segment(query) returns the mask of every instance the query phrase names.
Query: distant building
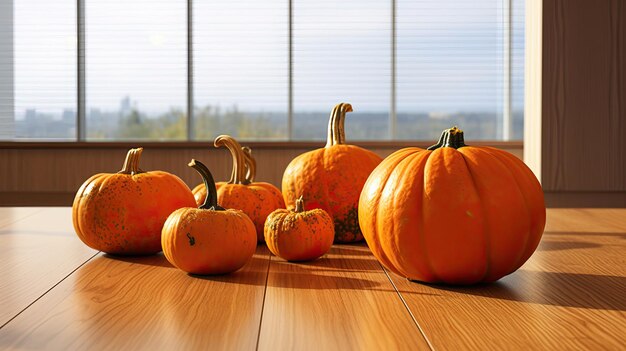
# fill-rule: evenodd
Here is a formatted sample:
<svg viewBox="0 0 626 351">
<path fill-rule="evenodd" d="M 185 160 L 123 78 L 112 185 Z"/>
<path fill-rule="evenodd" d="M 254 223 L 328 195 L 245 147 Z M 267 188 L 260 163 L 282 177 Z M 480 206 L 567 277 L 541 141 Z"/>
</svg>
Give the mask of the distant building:
<svg viewBox="0 0 626 351">
<path fill-rule="evenodd" d="M 131 100 L 129 96 L 125 96 L 120 102 L 120 116 L 125 116 L 131 113 L 133 107 L 132 104 Z"/>
<path fill-rule="evenodd" d="M 31 122 L 36 122 L 37 118 L 37 113 L 36 109 L 32 108 L 28 108 L 30 109 L 26 109 L 25 114 L 25 121 L 28 122 L 33 123 Z"/>
<path fill-rule="evenodd" d="M 65 123 L 70 124 L 74 124 L 76 121 L 76 114 L 74 110 L 70 109 L 64 109 L 62 113 L 62 121 Z"/>
</svg>

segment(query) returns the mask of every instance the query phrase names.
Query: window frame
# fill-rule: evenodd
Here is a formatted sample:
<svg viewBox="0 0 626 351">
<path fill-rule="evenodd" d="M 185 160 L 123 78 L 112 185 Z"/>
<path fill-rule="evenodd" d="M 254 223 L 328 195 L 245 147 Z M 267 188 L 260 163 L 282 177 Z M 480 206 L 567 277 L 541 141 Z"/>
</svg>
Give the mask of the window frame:
<svg viewBox="0 0 626 351">
<path fill-rule="evenodd" d="M 12 140 L 0 141 L 0 148 L 53 148 L 57 149 L 74 148 L 131 147 L 140 143 L 146 147 L 157 148 L 179 148 L 213 146 L 208 142 L 194 139 L 194 129 L 193 24 L 193 0 L 186 0 L 187 24 L 187 51 L 186 122 L 187 128 L 185 141 L 163 141 L 136 139 L 130 140 L 90 141 L 86 139 L 86 94 L 85 55 L 86 51 L 85 32 L 85 0 L 76 0 L 77 73 L 76 132 L 73 140 L 52 141 L 43 139 L 33 140 Z M 523 147 L 523 140 L 511 140 L 512 114 L 511 73 L 512 59 L 512 0 L 502 0 L 504 28 L 504 79 L 502 119 L 502 140 L 483 140 L 471 143 L 478 146 L 487 145 L 508 149 L 518 149 Z M 430 146 L 432 142 L 420 141 L 411 141 L 396 139 L 397 113 L 396 109 L 397 103 L 397 29 L 397 0 L 389 0 L 391 8 L 390 38 L 391 42 L 391 85 L 389 119 L 389 133 L 387 139 L 372 141 L 351 141 L 351 143 L 371 148 L 406 147 L 410 146 L 425 147 Z M 286 0 L 288 4 L 288 77 L 287 139 L 279 141 L 241 140 L 252 147 L 270 149 L 291 147 L 296 148 L 312 148 L 324 146 L 322 141 L 293 141 L 293 120 L 294 116 L 293 95 L 293 0 Z"/>
</svg>

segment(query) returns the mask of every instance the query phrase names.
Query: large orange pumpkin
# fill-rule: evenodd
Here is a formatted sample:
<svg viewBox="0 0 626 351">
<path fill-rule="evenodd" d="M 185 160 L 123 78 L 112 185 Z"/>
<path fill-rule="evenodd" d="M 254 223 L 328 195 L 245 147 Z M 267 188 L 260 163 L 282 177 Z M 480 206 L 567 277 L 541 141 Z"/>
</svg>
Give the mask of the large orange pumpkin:
<svg viewBox="0 0 626 351">
<path fill-rule="evenodd" d="M 221 135 L 216 138 L 215 143 L 216 147 L 224 146 L 229 149 L 233 158 L 233 170 L 230 181 L 216 184 L 217 190 L 218 201 L 222 206 L 241 210 L 252 219 L 255 225 L 258 241 L 263 242 L 264 238 L 263 230 L 265 221 L 268 215 L 275 210 L 281 208 L 286 208 L 280 190 L 270 183 L 262 182 L 253 182 L 256 170 L 256 162 L 252 159 L 251 151 L 245 151 L 235 139 L 227 135 Z"/>
<path fill-rule="evenodd" d="M 331 217 L 323 209 L 315 209 L 308 211 L 304 210 L 303 200 L 302 197 L 296 201 L 296 206 L 294 211 L 283 209 L 276 210 L 267 217 L 264 230 L 266 244 L 273 254 L 289 261 L 301 261 L 312 260 L 322 256 L 329 251 L 332 245 L 334 237 L 334 225 Z"/>
<path fill-rule="evenodd" d="M 183 271 L 194 274 L 222 274 L 236 271 L 248 262 L 255 252 L 257 240 L 254 224 L 242 211 L 231 209 L 225 209 L 218 205 L 215 185 L 212 175 L 206 166 L 199 161 L 193 160 L 188 164 L 202 176 L 208 195 L 204 203 L 198 208 L 182 208 L 175 211 L 169 216 L 162 229 L 162 244 L 164 254 L 170 263 Z"/>
<path fill-rule="evenodd" d="M 113 254 L 127 255 L 152 254 L 161 251 L 161 229 L 166 219 L 173 211 L 182 207 L 195 205 L 194 198 L 188 186 L 178 176 L 162 171 L 143 172 L 138 166 L 143 148 L 129 150 L 122 170 L 115 174 L 103 173 L 92 176 L 80 187 L 74 199 L 72 215 L 75 230 L 79 238 L 91 248 Z"/>
<path fill-rule="evenodd" d="M 284 199 L 288 208 L 294 208 L 296 199 L 302 195 L 306 203 L 305 209 L 321 208 L 332 216 L 335 226 L 335 241 L 342 243 L 359 241 L 363 239 L 358 223 L 357 213 L 358 201 L 361 190 L 370 173 L 381 162 L 382 158 L 370 151 L 357 146 L 345 144 L 344 122 L 346 113 L 352 111 L 352 105 L 345 103 L 340 103 L 334 107 L 331 113 L 329 122 L 327 143 L 325 147 L 302 154 L 292 160 L 285 170 L 282 181 L 282 190 Z"/>
<path fill-rule="evenodd" d="M 385 159 L 372 173 L 364 187 L 359 201 L 359 222 L 371 251 L 385 267 L 409 279 L 432 283 L 466 284 L 494 281 L 515 271 L 532 255 L 542 236 L 546 215 L 542 189 L 534 175 L 524 163 L 510 153 L 489 147 L 474 147 L 465 145 L 462 131 L 455 127 L 444 131 L 438 143 L 428 149 L 408 148 L 397 151 Z"/>
</svg>

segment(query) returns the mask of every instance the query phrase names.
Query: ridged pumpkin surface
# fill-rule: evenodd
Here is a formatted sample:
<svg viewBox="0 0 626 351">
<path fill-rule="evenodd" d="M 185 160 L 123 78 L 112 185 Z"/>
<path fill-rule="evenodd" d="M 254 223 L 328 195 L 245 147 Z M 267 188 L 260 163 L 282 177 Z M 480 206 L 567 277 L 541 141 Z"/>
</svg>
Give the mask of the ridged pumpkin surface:
<svg viewBox="0 0 626 351">
<path fill-rule="evenodd" d="M 335 241 L 343 243 L 361 241 L 363 237 L 358 224 L 358 201 L 361 190 L 372 170 L 381 162 L 382 158 L 371 151 L 352 145 L 346 145 L 343 127 L 346 112 L 353 111 L 350 104 L 338 104 L 331 114 L 329 125 L 329 135 L 326 147 L 301 154 L 292 160 L 285 170 L 282 181 L 282 192 L 287 208 L 295 208 L 295 199 L 303 195 L 306 210 L 321 208 L 333 217 L 335 228 Z"/>
<path fill-rule="evenodd" d="M 226 146 L 233 157 L 233 168 L 229 182 L 216 182 L 217 194 L 217 200 L 222 206 L 243 211 L 254 223 L 259 243 L 264 241 L 264 224 L 268 215 L 277 209 L 286 207 L 280 190 L 270 183 L 262 182 L 254 182 L 256 171 L 256 163 L 249 148 L 243 147 L 233 138 L 227 135 L 219 135 L 214 142 L 216 147 Z M 194 188 L 196 201 L 200 205 L 206 197 L 206 193 L 201 184 Z"/>
<path fill-rule="evenodd" d="M 209 194 L 207 200 L 198 208 L 181 208 L 170 215 L 164 225 L 162 231 L 162 244 L 164 254 L 170 263 L 183 271 L 194 274 L 222 274 L 236 271 L 248 262 L 256 250 L 257 238 L 253 222 L 242 211 L 231 209 L 225 209 L 217 204 L 215 186 L 212 176 L 207 168 L 200 162 L 193 160 L 189 165 L 193 167 L 202 175 Z"/>
<path fill-rule="evenodd" d="M 232 208 L 241 210 L 252 220 L 255 226 L 258 241 L 263 242 L 264 240 L 263 230 L 265 221 L 268 215 L 277 209 L 285 207 L 281 193 L 276 187 L 268 183 L 256 182 L 248 185 L 238 184 L 224 184 L 217 189 L 218 203 L 227 208 Z"/>
<path fill-rule="evenodd" d="M 328 252 L 332 245 L 334 238 L 334 226 L 333 221 L 329 214 L 319 208 L 308 211 L 304 211 L 302 198 L 297 201 L 296 210 L 279 209 L 271 213 L 266 220 L 264 231 L 266 244 L 273 254 L 289 261 L 303 261 L 316 259 Z"/>
<path fill-rule="evenodd" d="M 244 266 L 250 259 L 256 250 L 257 240 L 255 229 L 253 223 L 242 211 L 231 209 L 220 211 L 215 211 L 193 208 L 182 208 L 175 211 L 164 224 L 162 240 L 163 253 L 171 264 L 188 273 L 205 275 L 210 274 L 221 274 L 233 272 Z"/>
<path fill-rule="evenodd" d="M 359 221 L 369 247 L 382 264 L 391 270 L 409 279 L 432 283 L 466 284 L 494 281 L 515 271 L 532 255 L 540 240 L 545 224 L 545 205 L 541 186 L 530 169 L 512 154 L 490 147 L 463 146 L 439 147 L 432 151 L 415 148 L 408 148 L 397 151 L 384 160 L 372 173 L 364 187 L 359 201 Z"/>
<path fill-rule="evenodd" d="M 174 211 L 182 207 L 195 206 L 195 201 L 189 187 L 178 177 L 170 173 L 159 171 L 144 172 L 139 170 L 138 165 L 141 149 L 132 149 L 127 157 L 127 162 L 134 162 L 134 164 L 125 165 L 122 173 L 105 173 L 92 176 L 80 187 L 75 197 L 72 210 L 74 227 L 78 236 L 85 244 L 94 249 L 113 254 L 127 255 L 150 254 L 161 251 L 161 230 L 166 219 Z"/>
</svg>

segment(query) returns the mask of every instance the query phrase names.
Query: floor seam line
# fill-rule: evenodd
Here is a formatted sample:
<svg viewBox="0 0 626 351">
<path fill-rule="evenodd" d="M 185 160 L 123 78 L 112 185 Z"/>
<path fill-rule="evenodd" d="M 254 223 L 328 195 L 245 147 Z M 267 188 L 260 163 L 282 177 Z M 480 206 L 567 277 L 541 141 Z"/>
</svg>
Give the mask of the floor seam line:
<svg viewBox="0 0 626 351">
<path fill-rule="evenodd" d="M 378 262 L 388 279 L 391 283 L 395 291 L 399 297 L 402 303 L 411 317 L 411 318 L 423 337 L 429 348 L 434 351 L 435 349 L 430 341 L 426 335 L 423 329 L 417 321 L 413 313 L 406 302 L 403 296 L 398 289 L 395 283 L 391 278 L 388 272 L 382 264 Z"/>
<path fill-rule="evenodd" d="M 82 263 L 68 274 L 56 283 L 42 294 L 34 300 L 3 324 L 0 326 L 0 330 L 2 329 L 29 308 L 55 288 L 88 262 L 98 255 L 101 252 L 99 251 Z"/>
<path fill-rule="evenodd" d="M 263 298 L 261 309 L 261 314 L 257 336 L 256 346 L 255 350 L 257 350 L 258 351 L 261 333 L 262 324 L 265 306 L 265 303 L 269 278 L 269 274 L 271 265 L 271 259 L 272 255 L 271 252 L 268 252 L 268 265 L 267 269 L 265 285 L 264 289 Z"/>
</svg>

